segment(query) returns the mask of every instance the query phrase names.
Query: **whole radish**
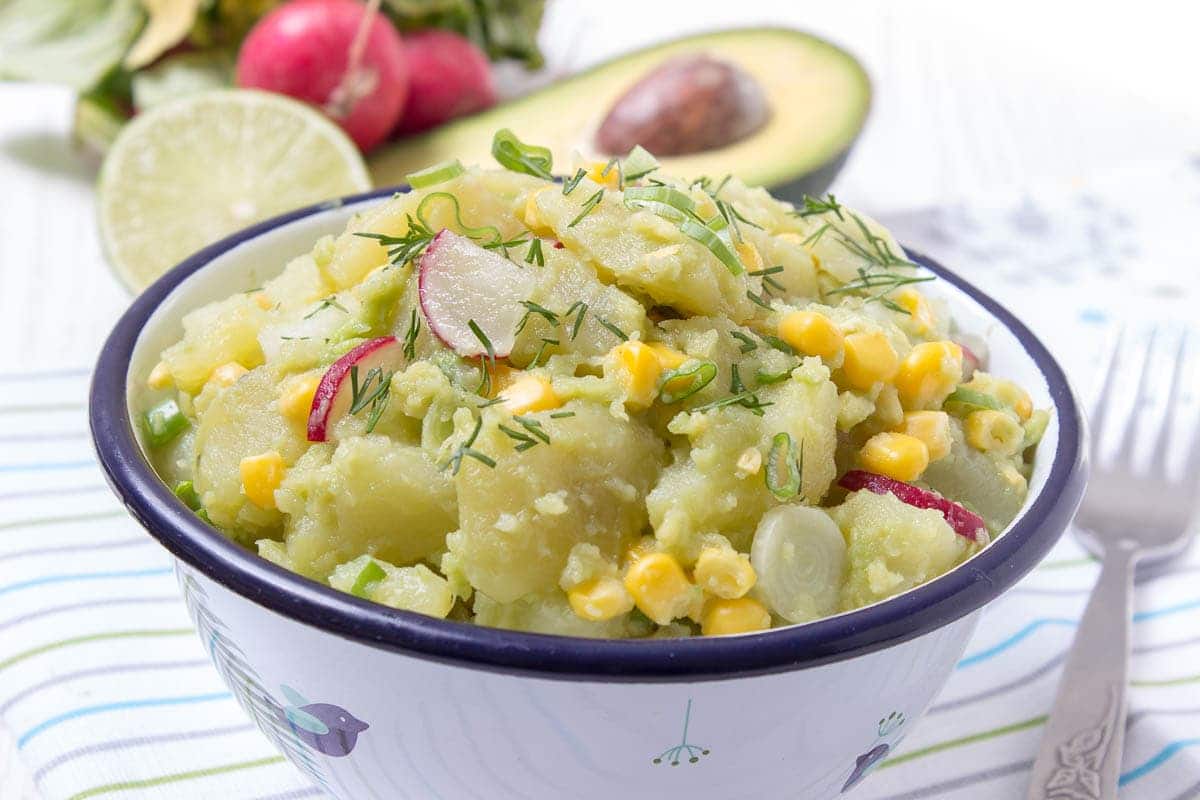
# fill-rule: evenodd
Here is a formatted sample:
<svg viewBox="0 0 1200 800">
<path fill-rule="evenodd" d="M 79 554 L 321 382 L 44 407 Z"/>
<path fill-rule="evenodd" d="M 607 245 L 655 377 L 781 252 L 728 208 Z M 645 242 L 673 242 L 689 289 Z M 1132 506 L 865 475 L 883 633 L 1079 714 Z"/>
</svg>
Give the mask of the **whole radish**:
<svg viewBox="0 0 1200 800">
<path fill-rule="evenodd" d="M 454 118 L 485 109 L 495 104 L 496 96 L 490 65 L 482 51 L 466 38 L 454 32 L 430 29 L 406 37 L 405 55 L 410 79 L 409 94 L 397 131 L 401 134 L 412 134 L 432 128 Z"/>
<path fill-rule="evenodd" d="M 333 118 L 364 152 L 383 141 L 395 127 L 409 94 L 409 76 L 403 41 L 389 19 L 372 9 L 369 24 L 356 46 L 355 41 L 369 8 L 356 0 L 293 0 L 269 13 L 255 25 L 242 44 L 236 69 L 236 85 L 281 93 L 317 105 Z"/>
</svg>

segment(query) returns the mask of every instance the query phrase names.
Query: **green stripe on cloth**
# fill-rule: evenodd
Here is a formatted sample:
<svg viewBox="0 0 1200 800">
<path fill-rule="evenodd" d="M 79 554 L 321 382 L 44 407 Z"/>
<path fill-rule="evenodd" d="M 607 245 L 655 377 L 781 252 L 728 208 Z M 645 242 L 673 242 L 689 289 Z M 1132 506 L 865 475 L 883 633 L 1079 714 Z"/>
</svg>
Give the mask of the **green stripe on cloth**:
<svg viewBox="0 0 1200 800">
<path fill-rule="evenodd" d="M 176 629 L 165 629 L 118 631 L 81 636 L 55 641 L 35 647 L 12 656 L 0 662 L 0 672 L 22 661 L 40 654 L 74 645 L 98 641 L 129 638 L 145 638 L 190 635 L 194 633 L 192 628 L 178 628 Z"/>
<path fill-rule="evenodd" d="M 1134 687 L 1144 688 L 1155 687 L 1166 687 L 1190 684 L 1200 682 L 1200 674 L 1193 675 L 1170 679 L 1154 680 L 1137 680 L 1131 681 L 1130 685 Z"/>
<path fill-rule="evenodd" d="M 105 794 L 126 790 L 148 788 L 166 784 L 175 783 L 232 772 L 280 763 L 285 759 L 281 756 L 277 755 L 260 759 L 223 765 L 185 772 L 169 774 L 140 780 L 119 782 L 90 788 L 70 796 L 67 800 L 81 800 Z"/>
<path fill-rule="evenodd" d="M 940 752 L 951 749 L 987 740 L 1011 733 L 1036 727 L 1045 723 L 1048 715 L 1042 715 L 1027 720 L 942 742 L 900 755 L 886 761 L 878 769 L 884 769 Z"/>
</svg>

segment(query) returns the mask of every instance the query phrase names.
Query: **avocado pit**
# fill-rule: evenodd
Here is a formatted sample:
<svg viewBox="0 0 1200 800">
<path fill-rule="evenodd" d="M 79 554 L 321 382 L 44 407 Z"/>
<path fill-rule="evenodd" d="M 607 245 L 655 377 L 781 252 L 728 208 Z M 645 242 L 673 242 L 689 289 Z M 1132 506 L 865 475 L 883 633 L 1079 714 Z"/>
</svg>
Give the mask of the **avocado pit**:
<svg viewBox="0 0 1200 800">
<path fill-rule="evenodd" d="M 764 90 L 753 76 L 736 64 L 703 53 L 670 59 L 649 73 L 625 92 L 611 108 L 596 132 L 595 143 L 598 150 L 611 155 L 623 155 L 639 144 L 658 156 L 674 156 L 721 148 L 746 138 L 762 128 L 770 118 L 771 112 Z"/>
</svg>

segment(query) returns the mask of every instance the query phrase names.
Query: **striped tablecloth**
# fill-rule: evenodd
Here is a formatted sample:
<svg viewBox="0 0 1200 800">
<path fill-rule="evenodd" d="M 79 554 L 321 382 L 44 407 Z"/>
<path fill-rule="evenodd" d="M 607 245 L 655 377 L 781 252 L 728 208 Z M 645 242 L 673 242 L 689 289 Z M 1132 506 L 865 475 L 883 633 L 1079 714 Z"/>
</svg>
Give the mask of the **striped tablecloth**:
<svg viewBox="0 0 1200 800">
<path fill-rule="evenodd" d="M 99 339 L 120 308 L 120 292 L 103 271 L 92 241 L 70 227 L 62 231 L 63 254 L 32 275 L 30 253 L 12 252 L 0 236 L 0 328 L 9 354 L 0 365 L 0 768 L 0 796 L 63 798 L 298 798 L 319 796 L 246 721 L 206 660 L 177 595 L 169 557 L 121 511 L 101 479 L 87 437 L 84 413 L 88 372 Z M 902 238 L 956 266 L 1004 300 L 1050 342 L 1085 392 L 1120 320 L 1140 336 L 1151 320 L 1165 324 L 1166 337 L 1179 336 L 1200 299 L 1194 285 L 1200 250 L 1200 166 L 1200 162 L 1154 165 L 1081 184 L 886 218 Z M 1020 797 L 1067 646 L 1098 569 L 1069 538 L 1022 585 L 989 608 L 964 660 L 926 719 L 855 796 L 866 799 L 943 797 L 998 800 Z M 1132 701 L 1121 797 L 1142 800 L 1200 798 L 1200 553 L 1196 550 L 1170 570 L 1139 585 L 1136 604 Z M 55 192 L 74 192 L 48 181 L 31 189 L 45 209 L 55 208 Z M 1200 374 L 1191 371 L 1190 388 L 1200 387 Z"/>
</svg>

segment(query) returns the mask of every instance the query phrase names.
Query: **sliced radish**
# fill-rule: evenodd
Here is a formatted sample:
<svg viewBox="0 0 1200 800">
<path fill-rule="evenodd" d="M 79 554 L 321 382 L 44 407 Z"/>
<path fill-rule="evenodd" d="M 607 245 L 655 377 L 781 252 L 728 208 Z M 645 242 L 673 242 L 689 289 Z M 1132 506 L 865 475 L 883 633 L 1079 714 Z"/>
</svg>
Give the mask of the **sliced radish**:
<svg viewBox="0 0 1200 800">
<path fill-rule="evenodd" d="M 982 337 L 971 334 L 959 334 L 953 339 L 961 348 L 963 356 L 963 381 L 969 381 L 977 370 L 986 370 L 987 346 L 986 342 Z"/>
<path fill-rule="evenodd" d="M 403 366 L 405 362 L 402 345 L 394 337 L 388 336 L 366 341 L 348 352 L 332 364 L 323 376 L 314 394 L 307 426 L 307 439 L 311 442 L 324 442 L 334 424 L 344 416 L 352 403 L 352 368 L 356 368 L 359 385 L 366 390 L 365 381 L 373 369 L 379 368 L 385 377 Z"/>
<path fill-rule="evenodd" d="M 830 615 L 837 610 L 846 561 L 846 545 L 841 531 L 827 514 L 815 508 L 796 505 L 783 505 L 769 511 L 762 517 L 754 537 L 750 557 L 757 576 L 757 589 L 774 613 L 795 624 Z"/>
<path fill-rule="evenodd" d="M 978 515 L 934 492 L 878 474 L 860 470 L 851 470 L 840 479 L 839 485 L 851 491 L 866 489 L 877 494 L 892 494 L 906 504 L 923 509 L 933 509 L 940 512 L 956 533 L 977 542 L 987 543 L 987 529 L 984 520 Z"/>
<path fill-rule="evenodd" d="M 489 342 L 496 357 L 508 357 L 514 344 L 516 327 L 525 312 L 521 302 L 530 298 L 534 285 L 534 275 L 496 252 L 484 248 L 468 237 L 443 229 L 431 242 L 419 260 L 419 297 L 422 310 L 432 332 L 438 339 L 460 356 L 467 358 L 487 354 L 486 344 L 471 326 L 472 321 Z"/>
</svg>

